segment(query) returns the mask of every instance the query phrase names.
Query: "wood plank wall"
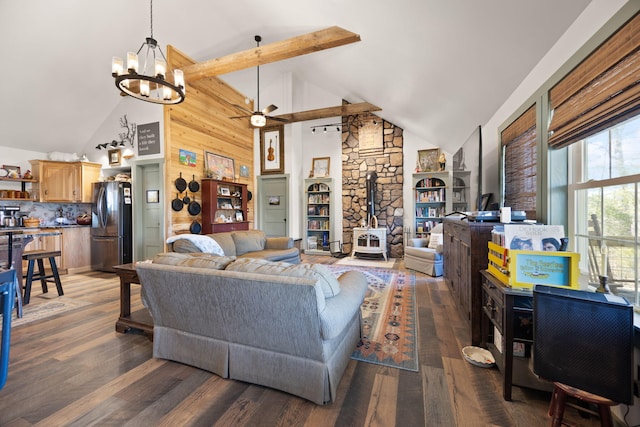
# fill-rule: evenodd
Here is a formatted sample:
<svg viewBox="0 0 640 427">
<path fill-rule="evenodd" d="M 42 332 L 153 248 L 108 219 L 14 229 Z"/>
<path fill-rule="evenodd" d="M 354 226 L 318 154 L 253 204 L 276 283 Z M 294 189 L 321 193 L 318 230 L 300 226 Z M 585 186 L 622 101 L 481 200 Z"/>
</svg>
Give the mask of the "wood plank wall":
<svg viewBox="0 0 640 427">
<path fill-rule="evenodd" d="M 239 105 L 253 111 L 253 103 L 245 104 L 245 96 L 218 78 L 214 77 L 186 83 L 186 98 L 183 103 L 164 107 L 165 178 L 166 210 L 166 236 L 187 233 L 194 219 L 201 223 L 201 215 L 190 216 L 186 205 L 180 212 L 172 211 L 171 204 L 176 195 L 175 181 L 181 172 L 184 179 L 188 182 L 194 177 L 199 183 L 204 176 L 205 151 L 214 153 L 234 159 L 236 181 L 248 185 L 248 189 L 253 192 L 254 173 L 253 166 L 254 131 L 249 124 L 249 119 L 229 119 L 242 113 L 232 105 Z M 181 68 L 195 62 L 174 47 L 167 46 L 167 58 L 172 68 Z M 179 164 L 179 149 L 187 150 L 196 153 L 196 168 Z M 240 165 L 249 165 L 250 177 L 239 177 Z M 253 221 L 254 201 L 248 203 L 248 221 Z M 202 206 L 201 191 L 195 194 L 195 198 Z"/>
</svg>

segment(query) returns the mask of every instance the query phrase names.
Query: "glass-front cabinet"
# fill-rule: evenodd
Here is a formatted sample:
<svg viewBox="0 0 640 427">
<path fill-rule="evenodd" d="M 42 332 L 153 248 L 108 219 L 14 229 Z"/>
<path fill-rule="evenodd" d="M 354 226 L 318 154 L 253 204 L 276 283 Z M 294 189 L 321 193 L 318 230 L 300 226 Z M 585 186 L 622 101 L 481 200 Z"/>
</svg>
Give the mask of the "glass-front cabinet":
<svg viewBox="0 0 640 427">
<path fill-rule="evenodd" d="M 202 230 L 203 234 L 241 230 L 248 230 L 249 226 L 247 219 L 247 185 L 228 181 L 221 181 L 210 179 L 202 179 Z"/>
</svg>

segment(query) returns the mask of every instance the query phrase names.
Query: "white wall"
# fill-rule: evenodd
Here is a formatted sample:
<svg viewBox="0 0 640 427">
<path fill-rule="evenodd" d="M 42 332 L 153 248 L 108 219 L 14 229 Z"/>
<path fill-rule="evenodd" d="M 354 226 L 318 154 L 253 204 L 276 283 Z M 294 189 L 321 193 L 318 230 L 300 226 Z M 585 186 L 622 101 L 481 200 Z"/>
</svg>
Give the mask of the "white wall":
<svg viewBox="0 0 640 427">
<path fill-rule="evenodd" d="M 127 96 L 122 98 L 120 102 L 114 110 L 105 119 L 95 133 L 89 137 L 82 150 L 90 161 L 102 164 L 106 174 L 110 168 L 108 158 L 108 148 L 99 150 L 95 148 L 98 144 L 109 143 L 114 140 L 120 140 L 119 134 L 126 131 L 120 124 L 120 118 L 126 115 L 129 123 L 134 123 L 138 125 L 156 122 L 160 122 L 160 145 L 161 149 L 160 154 L 138 157 L 137 154 L 137 136 L 135 140 L 135 147 L 133 151 L 137 155 L 129 160 L 123 158 L 120 167 L 124 167 L 131 166 L 137 159 L 164 158 L 163 105 L 160 105 L 141 101 Z"/>
<path fill-rule="evenodd" d="M 533 69 L 502 106 L 495 113 L 487 123 L 483 125 L 483 193 L 492 192 L 494 196 L 494 201 L 498 201 L 500 193 L 499 174 L 499 141 L 498 128 L 539 88 L 599 29 L 627 2 L 623 0 L 593 0 L 559 40 Z"/>
</svg>

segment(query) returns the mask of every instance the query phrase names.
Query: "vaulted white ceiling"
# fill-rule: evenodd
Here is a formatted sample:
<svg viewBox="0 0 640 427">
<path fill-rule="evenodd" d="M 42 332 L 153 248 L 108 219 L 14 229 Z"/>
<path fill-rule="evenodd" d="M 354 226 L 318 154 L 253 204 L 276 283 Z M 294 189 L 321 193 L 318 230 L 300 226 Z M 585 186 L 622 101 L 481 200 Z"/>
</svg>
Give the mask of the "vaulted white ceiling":
<svg viewBox="0 0 640 427">
<path fill-rule="evenodd" d="M 253 0 L 155 0 L 153 35 L 164 48 L 169 43 L 199 62 L 254 47 L 253 35 L 261 34 L 264 44 L 336 25 L 361 35 L 361 42 L 271 64 L 261 67 L 261 87 L 286 71 L 350 102 L 368 101 L 383 108 L 379 115 L 430 143 L 440 146 L 460 145 L 477 125 L 484 124 L 591 1 L 587 0 L 397 0 L 392 2 L 380 0 L 274 0 L 269 2 Z M 0 145 L 39 151 L 75 151 L 81 148 L 121 100 L 110 75 L 110 58 L 137 49 L 150 32 L 149 0 L 88 1 L 84 0 L 0 0 L 0 80 L 3 101 L 0 105 Z M 219 76 L 248 96 L 255 97 L 255 72 L 250 70 Z M 275 114 L 291 112 L 280 109 Z"/>
</svg>

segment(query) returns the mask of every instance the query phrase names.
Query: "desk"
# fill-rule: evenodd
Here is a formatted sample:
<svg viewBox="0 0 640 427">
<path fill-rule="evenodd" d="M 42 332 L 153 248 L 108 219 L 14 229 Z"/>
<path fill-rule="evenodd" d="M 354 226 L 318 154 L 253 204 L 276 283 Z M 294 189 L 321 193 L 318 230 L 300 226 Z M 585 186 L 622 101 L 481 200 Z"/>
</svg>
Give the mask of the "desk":
<svg viewBox="0 0 640 427">
<path fill-rule="evenodd" d="M 483 315 L 481 321 L 481 346 L 489 349 L 496 360 L 497 365 L 503 376 L 503 400 L 511 401 L 512 384 L 535 389 L 549 391 L 553 391 L 553 383 L 538 379 L 529 368 L 530 355 L 533 342 L 533 295 L 531 289 L 514 288 L 508 287 L 485 269 L 481 272 L 482 280 L 482 307 Z M 520 357 L 514 357 L 514 343 L 522 343 L 524 348 L 524 354 Z"/>
<path fill-rule="evenodd" d="M 131 314 L 131 283 L 140 284 L 134 263 L 126 264 L 113 266 L 113 268 L 120 279 L 120 316 L 116 323 L 115 328 L 117 332 L 124 333 L 134 330 L 139 331 L 153 341 L 153 321 L 147 309 L 143 308 Z"/>
</svg>

